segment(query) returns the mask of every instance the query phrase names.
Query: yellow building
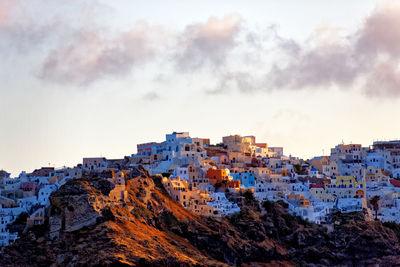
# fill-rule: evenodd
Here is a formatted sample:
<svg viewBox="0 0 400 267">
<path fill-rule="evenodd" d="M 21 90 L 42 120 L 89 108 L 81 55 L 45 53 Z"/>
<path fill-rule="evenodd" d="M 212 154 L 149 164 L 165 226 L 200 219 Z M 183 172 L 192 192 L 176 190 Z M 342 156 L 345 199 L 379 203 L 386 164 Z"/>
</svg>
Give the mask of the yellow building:
<svg viewBox="0 0 400 267">
<path fill-rule="evenodd" d="M 330 164 L 330 160 L 328 156 L 324 156 L 317 159 L 312 160 L 311 163 L 314 168 L 317 168 L 320 173 L 323 173 L 323 165 L 328 165 Z"/>
<path fill-rule="evenodd" d="M 246 153 L 252 154 L 254 152 L 255 148 L 254 141 L 255 143 L 255 137 L 251 136 L 247 137 L 243 137 L 239 135 L 233 135 L 229 136 L 223 137 L 223 144 L 230 150 L 235 152 Z M 252 145 L 253 149 L 251 147 Z"/>
<path fill-rule="evenodd" d="M 334 201 L 338 198 L 360 198 L 364 197 L 365 181 L 357 182 L 356 178 L 352 176 L 338 176 L 335 182 L 333 183 L 326 184 L 325 189 L 325 193 L 321 197 L 322 200 L 328 202 Z"/>
<path fill-rule="evenodd" d="M 188 170 L 189 182 L 193 184 L 194 187 L 207 187 L 208 184 L 209 186 L 209 180 L 210 179 L 206 178 L 205 172 L 202 168 L 193 166 L 194 165 L 189 164 L 187 168 L 188 168 Z"/>
<path fill-rule="evenodd" d="M 210 195 L 207 191 L 195 188 L 192 188 L 190 202 L 188 209 L 192 212 L 199 215 L 211 215 L 215 214 L 213 208 L 207 203 L 213 201 L 212 197 Z"/>
<path fill-rule="evenodd" d="M 299 207 L 303 207 L 305 208 L 309 207 L 310 203 L 309 199 L 304 197 L 304 195 L 300 194 L 291 194 L 287 196 L 288 201 L 296 203 Z"/>
<path fill-rule="evenodd" d="M 336 181 L 333 183 L 328 184 L 328 188 L 330 185 L 336 188 L 347 188 L 358 187 L 359 183 L 358 184 L 354 176 L 338 176 L 337 178 L 336 176 Z"/>
<path fill-rule="evenodd" d="M 180 178 L 173 179 L 164 177 L 162 180 L 163 185 L 172 198 L 181 203 L 183 207 L 198 215 L 213 215 L 215 210 L 207 203 L 214 201 L 210 195 L 206 190 L 202 190 L 185 181 L 180 180 Z"/>
<path fill-rule="evenodd" d="M 172 198 L 181 203 L 184 207 L 188 207 L 190 197 L 189 186 L 188 182 L 186 181 L 181 181 L 179 177 L 175 179 L 170 179 L 165 177 L 161 180 L 165 188 Z"/>
<path fill-rule="evenodd" d="M 338 169 L 338 165 L 336 161 L 331 161 L 329 165 L 330 167 L 330 174 L 328 174 L 332 177 L 337 177 L 339 174 Z"/>
<path fill-rule="evenodd" d="M 231 164 L 234 163 L 243 163 L 247 161 L 251 160 L 251 158 L 250 156 L 246 156 L 244 152 L 232 151 L 228 151 L 227 154 L 229 161 Z"/>
</svg>

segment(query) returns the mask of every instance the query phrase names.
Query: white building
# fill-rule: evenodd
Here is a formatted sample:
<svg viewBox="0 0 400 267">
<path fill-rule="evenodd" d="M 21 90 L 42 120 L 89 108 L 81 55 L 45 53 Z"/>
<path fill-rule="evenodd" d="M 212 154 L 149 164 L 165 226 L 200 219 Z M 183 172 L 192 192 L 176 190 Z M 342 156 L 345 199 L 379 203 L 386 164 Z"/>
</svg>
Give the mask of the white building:
<svg viewBox="0 0 400 267">
<path fill-rule="evenodd" d="M 173 173 L 173 177 L 180 177 L 181 179 L 182 180 L 189 181 L 189 171 L 187 167 L 175 167 Z"/>
<path fill-rule="evenodd" d="M 269 200 L 271 201 L 275 201 L 279 199 L 277 188 L 276 184 L 268 183 L 258 180 L 256 180 L 255 191 L 254 193 L 255 199 L 261 202 Z"/>
<path fill-rule="evenodd" d="M 240 209 L 236 203 L 233 203 L 228 200 L 223 192 L 216 192 L 214 193 L 210 193 L 210 196 L 214 199 L 213 202 L 208 202 L 208 205 L 212 206 L 214 211 L 218 211 L 218 214 L 225 215 L 235 213 L 240 211 Z"/>
<path fill-rule="evenodd" d="M 40 189 L 38 193 L 38 202 L 40 205 L 47 206 L 50 204 L 49 199 L 50 194 L 58 189 L 58 186 L 55 184 L 49 184 L 51 185 L 47 185 Z"/>
</svg>

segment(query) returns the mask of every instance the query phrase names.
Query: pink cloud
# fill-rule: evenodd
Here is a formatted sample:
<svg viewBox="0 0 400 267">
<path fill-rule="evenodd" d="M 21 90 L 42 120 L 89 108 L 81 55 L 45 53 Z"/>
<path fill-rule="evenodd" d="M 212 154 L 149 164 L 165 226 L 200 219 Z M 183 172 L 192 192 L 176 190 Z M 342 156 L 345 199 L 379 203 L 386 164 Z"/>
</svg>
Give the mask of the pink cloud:
<svg viewBox="0 0 400 267">
<path fill-rule="evenodd" d="M 396 2 L 377 7 L 365 20 L 357 31 L 343 38 L 336 30 L 329 27 L 318 28 L 305 43 L 296 43 L 294 47 L 298 47 L 295 54 L 285 48 L 289 45 L 293 47 L 293 40 L 281 38 L 276 43 L 287 56 L 286 63 L 276 62 L 266 76 L 265 80 L 268 90 L 275 89 L 290 89 L 294 90 L 303 89 L 323 89 L 336 86 L 344 90 L 350 90 L 358 79 L 364 79 L 368 81 L 361 91 L 367 95 L 373 97 L 379 97 L 400 96 L 400 82 L 398 69 L 400 54 L 400 3 Z"/>
<path fill-rule="evenodd" d="M 387 2 L 381 6 L 377 7 L 373 13 L 368 17 L 366 19 L 363 25 L 358 32 L 358 40 L 356 46 L 358 52 L 364 54 L 373 56 L 377 54 L 387 53 L 389 55 L 396 58 L 400 56 L 400 3 L 396 1 L 391 2 Z"/>
<path fill-rule="evenodd" d="M 346 90 L 351 90 L 359 79 L 366 80 L 365 86 L 361 88 L 362 92 L 371 97 L 381 97 L 400 96 L 398 63 L 400 56 L 400 3 L 392 1 L 379 6 L 368 15 L 357 30 L 345 36 L 341 35 L 341 30 L 330 25 L 323 24 L 315 30 L 305 42 L 299 42 L 279 35 L 276 26 L 268 28 L 271 38 L 267 39 L 275 44 L 275 50 L 263 47 L 264 38 L 259 38 L 264 34 L 256 31 L 248 32 L 240 15 L 233 14 L 222 17 L 211 17 L 205 21 L 186 26 L 182 32 L 172 33 L 140 21 L 128 31 L 120 32 L 99 26 L 97 19 L 97 1 L 93 0 L 87 5 L 77 1 L 67 6 L 78 13 L 69 12 L 65 17 L 56 6 L 49 10 L 58 12 L 43 13 L 39 5 L 32 12 L 33 2 L 14 0 L 1 0 L 0 5 L 0 47 L 2 52 L 19 47 L 18 56 L 23 51 L 39 51 L 37 76 L 44 80 L 63 84 L 86 85 L 107 77 L 118 77 L 129 74 L 136 68 L 148 62 L 154 62 L 172 55 L 168 63 L 176 67 L 175 71 L 209 71 L 217 76 L 217 88 L 208 92 L 215 93 L 227 92 L 226 88 L 233 87 L 237 88 L 242 92 L 255 92 L 259 90 L 312 90 L 325 89 L 333 86 Z M 243 63 L 241 53 L 264 54 L 273 62 L 258 68 L 247 64 L 245 68 L 238 68 L 238 64 Z M 240 42 L 241 38 L 247 36 L 247 42 Z M 87 8 L 79 8 L 82 4 Z M 236 66 L 230 64 L 235 61 Z"/>
<path fill-rule="evenodd" d="M 373 70 L 369 75 L 365 87 L 365 92 L 368 96 L 375 97 L 396 97 L 400 96 L 400 72 L 399 65 L 393 62 L 386 61 L 384 62 L 380 62 Z"/>
<path fill-rule="evenodd" d="M 86 32 L 88 31 L 77 32 L 72 40 L 58 46 L 49 53 L 43 65 L 41 72 L 39 76 L 46 80 L 63 83 L 71 83 L 84 85 L 107 76 L 125 74 L 129 72 L 134 66 L 145 62 L 153 56 L 155 51 L 151 43 L 150 33 L 153 31 L 149 25 L 144 23 L 138 23 L 131 29 L 112 38 L 108 37 L 108 32 Z"/>
<path fill-rule="evenodd" d="M 178 44 L 179 50 L 176 55 L 176 59 L 179 69 L 184 70 L 196 70 L 207 64 L 215 67 L 225 63 L 227 55 L 236 45 L 236 38 L 239 34 L 242 21 L 241 17 L 235 13 L 224 17 L 220 19 L 216 17 L 211 17 L 204 23 L 198 23 L 187 26 L 182 35 L 180 36 Z"/>
<path fill-rule="evenodd" d="M 20 6 L 20 1 L 18 0 L 4 0 L 0 1 L 0 28 L 4 28 L 10 26 L 13 21 L 16 9 Z"/>
</svg>

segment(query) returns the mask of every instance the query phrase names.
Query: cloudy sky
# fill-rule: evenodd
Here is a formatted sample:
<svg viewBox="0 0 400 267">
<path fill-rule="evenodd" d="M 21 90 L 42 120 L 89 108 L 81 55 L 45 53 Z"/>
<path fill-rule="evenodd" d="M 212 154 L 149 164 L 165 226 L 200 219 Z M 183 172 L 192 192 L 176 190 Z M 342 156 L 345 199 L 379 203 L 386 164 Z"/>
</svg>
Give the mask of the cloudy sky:
<svg viewBox="0 0 400 267">
<path fill-rule="evenodd" d="M 343 141 L 370 145 L 374 140 L 400 138 L 400 18 L 400 5 L 399 1 L 345 0 L 327 1 L 316 0 L 244 1 L 229 0 L 209 1 L 149 1 L 117 0 L 112 1 L 78 0 L 61 1 L 47 0 L 0 0 L 0 167 L 16 175 L 22 170 L 30 171 L 41 166 L 73 166 L 85 156 L 101 156 L 116 158 L 135 153 L 137 143 L 163 140 L 166 133 L 174 131 L 189 131 L 193 137 L 209 137 L 213 143 L 220 142 L 222 136 L 231 134 L 256 135 L 259 142 L 266 142 L 271 146 L 284 146 L 285 153 L 307 158 L 329 152 L 329 148 Z"/>
</svg>

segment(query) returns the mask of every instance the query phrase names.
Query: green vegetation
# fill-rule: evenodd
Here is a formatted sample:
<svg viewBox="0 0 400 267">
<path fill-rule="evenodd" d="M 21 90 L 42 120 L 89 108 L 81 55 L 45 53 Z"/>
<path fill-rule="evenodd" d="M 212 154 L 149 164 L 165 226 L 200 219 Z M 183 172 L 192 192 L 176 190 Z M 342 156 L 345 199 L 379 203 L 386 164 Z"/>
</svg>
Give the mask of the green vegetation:
<svg viewBox="0 0 400 267">
<path fill-rule="evenodd" d="M 304 175 L 306 174 L 305 170 L 304 166 L 303 168 L 300 164 L 294 164 L 293 166 L 295 173 L 299 174 L 300 175 Z"/>
<path fill-rule="evenodd" d="M 380 206 L 379 205 L 380 196 L 377 196 L 377 195 L 373 197 L 369 200 L 369 202 L 372 207 L 372 208 L 375 212 L 375 220 L 379 220 L 378 219 L 377 217 Z"/>
<path fill-rule="evenodd" d="M 254 193 L 250 190 L 246 190 L 243 194 L 244 199 L 245 197 L 246 202 L 250 203 L 251 202 L 255 200 Z"/>
</svg>

